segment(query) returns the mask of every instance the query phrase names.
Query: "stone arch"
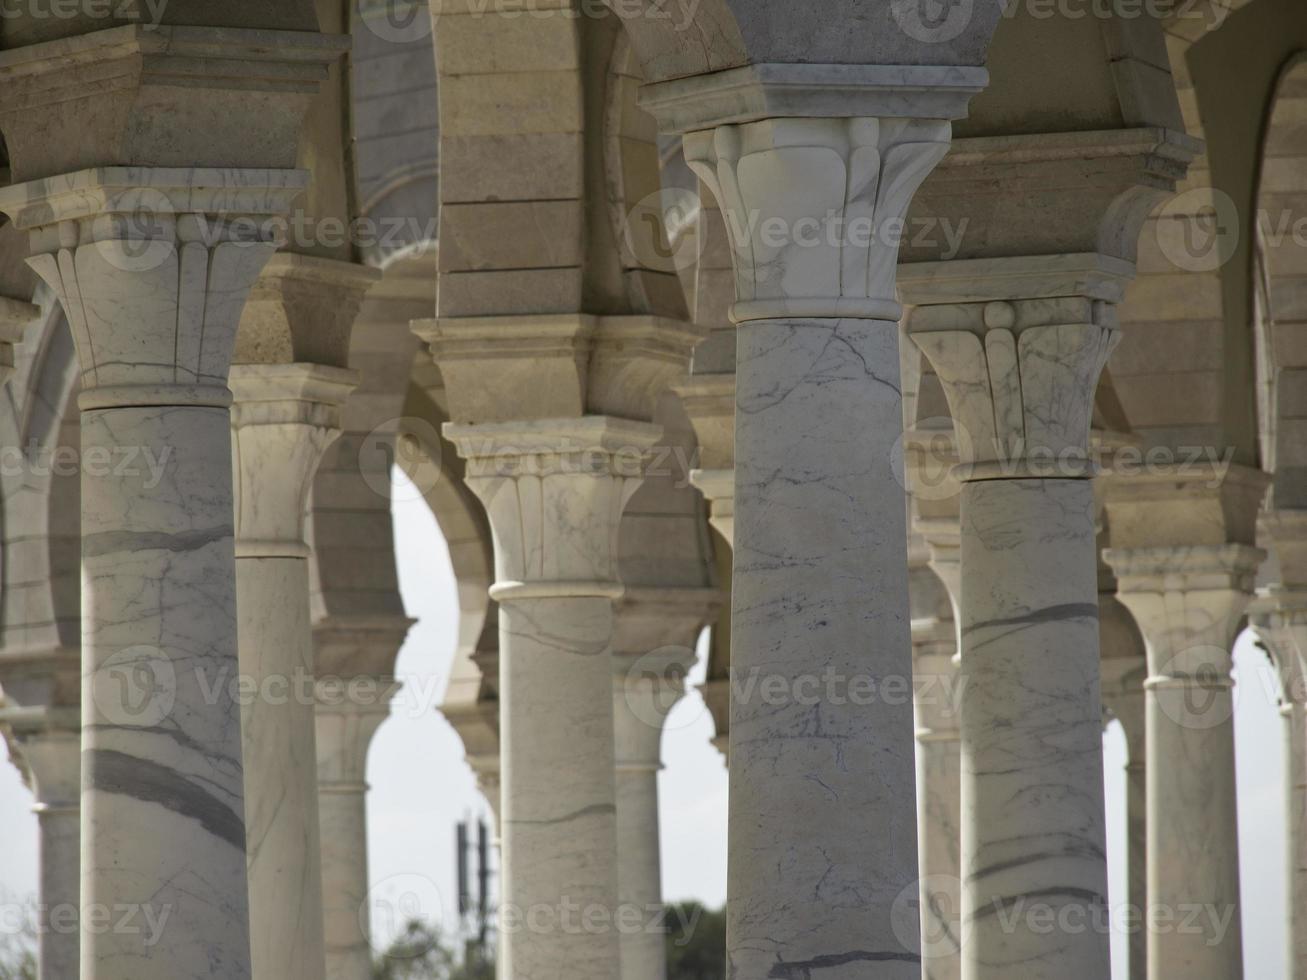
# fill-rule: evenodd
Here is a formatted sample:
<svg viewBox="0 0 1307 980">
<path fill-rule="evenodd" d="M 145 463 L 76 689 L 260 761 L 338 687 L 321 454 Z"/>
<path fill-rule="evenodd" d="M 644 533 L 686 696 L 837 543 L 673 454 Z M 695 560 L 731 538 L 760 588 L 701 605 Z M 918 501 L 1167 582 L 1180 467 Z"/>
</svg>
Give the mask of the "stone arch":
<svg viewBox="0 0 1307 980">
<path fill-rule="evenodd" d="M 1141 237 L 1139 275 L 1122 305 L 1123 341 L 1111 361 L 1116 386 L 1133 425 L 1149 445 L 1232 448 L 1235 462 L 1254 466 L 1259 460 L 1257 409 L 1252 395 L 1256 370 L 1253 319 L 1257 285 L 1255 253 L 1258 175 L 1266 114 L 1285 60 L 1307 43 L 1307 9 L 1284 0 L 1210 0 L 1179 12 L 1166 25 L 1167 50 L 1187 133 L 1205 141 L 1205 151 L 1192 164 L 1181 194 L 1155 211 Z M 1247 67 L 1231 74 L 1231 63 Z"/>
<path fill-rule="evenodd" d="M 480 503 L 463 482 L 464 464 L 453 447 L 440 433 L 447 416 L 443 408 L 444 388 L 438 368 L 425 355 L 416 360 L 405 403 L 405 426 L 400 438 L 411 443 L 407 453 L 410 477 L 415 485 L 425 489 L 424 498 L 446 542 L 458 587 L 459 625 L 454 657 L 441 711 L 462 739 L 467 759 L 490 806 L 497 811 L 499 801 L 497 785 L 499 767 L 498 650 L 498 615 L 488 591 L 494 580 L 494 563 L 489 526 Z"/>
<path fill-rule="evenodd" d="M 1258 218 L 1254 226 L 1256 314 L 1253 319 L 1258 351 L 1258 387 L 1263 466 L 1273 474 L 1270 504 L 1274 510 L 1307 508 L 1307 407 L 1300 394 L 1307 381 L 1307 175 L 1307 52 L 1298 52 L 1285 61 L 1267 114 L 1256 201 Z"/>
<path fill-rule="evenodd" d="M 4 391 L 12 409 L 1 437 L 7 456 L 0 475 L 3 492 L 3 543 L 0 554 L 3 565 L 3 618 L 0 649 L 0 683 L 9 702 L 32 707 L 76 706 L 80 699 L 80 444 L 77 407 L 78 369 L 70 332 L 62 310 L 49 296 L 43 296 L 42 317 L 27 328 L 14 377 Z"/>
<path fill-rule="evenodd" d="M 378 239 L 361 243 L 364 262 L 381 267 L 415 243 L 435 239 L 436 207 L 439 197 L 439 122 L 434 51 L 430 34 L 431 20 L 424 4 L 397 7 L 392 0 L 355 0 L 351 32 L 353 37 L 352 64 L 353 126 L 359 215 L 372 220 Z"/>
</svg>

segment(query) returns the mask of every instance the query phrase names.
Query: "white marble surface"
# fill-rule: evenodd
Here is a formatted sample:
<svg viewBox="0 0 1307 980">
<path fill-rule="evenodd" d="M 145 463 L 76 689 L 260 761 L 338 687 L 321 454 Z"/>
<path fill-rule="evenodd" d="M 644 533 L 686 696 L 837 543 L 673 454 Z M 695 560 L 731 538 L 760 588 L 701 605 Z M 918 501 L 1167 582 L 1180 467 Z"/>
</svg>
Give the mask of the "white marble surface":
<svg viewBox="0 0 1307 980">
<path fill-rule="evenodd" d="M 371 946 L 366 806 L 366 760 L 373 735 L 389 714 L 389 703 L 399 686 L 385 678 L 375 678 L 378 697 L 366 703 L 348 698 L 340 682 L 319 681 L 315 717 L 317 775 L 326 980 L 371 980 L 374 950 Z"/>
<path fill-rule="evenodd" d="M 621 934 L 621 980 L 665 980 L 667 973 L 666 942 L 661 923 L 663 903 L 658 775 L 662 768 L 661 745 L 666 717 L 686 693 L 686 680 L 695 662 L 698 635 L 719 608 L 720 598 L 714 589 L 630 589 L 617 605 L 613 663 L 613 700 L 615 745 L 619 896 L 622 906 L 642 911 L 641 927 Z"/>
<path fill-rule="evenodd" d="M 1101 668 L 1102 695 L 1104 710 L 1120 723 L 1127 745 L 1126 780 L 1126 805 L 1127 885 L 1128 903 L 1132 909 L 1146 909 L 1148 904 L 1147 879 L 1147 799 L 1146 700 L 1144 684 L 1147 677 L 1147 666 L 1142 642 L 1127 611 L 1114 596 L 1100 593 L 1100 640 L 1103 652 Z M 1147 978 L 1147 932 L 1141 927 L 1135 927 L 1128 934 L 1130 976 Z M 1124 641 L 1130 644 L 1126 649 L 1109 649 L 1109 644 Z"/>
<path fill-rule="evenodd" d="M 774 119 L 691 133 L 684 138 L 686 159 L 720 203 L 734 250 L 737 300 L 731 316 L 737 321 L 770 317 L 861 317 L 894 321 L 902 313 L 893 289 L 899 240 L 893 223 L 903 220 L 913 193 L 948 149 L 950 126 L 943 120 L 861 118 L 845 119 Z"/>
<path fill-rule="evenodd" d="M 153 946 L 146 946 L 149 933 L 83 929 L 82 974 L 108 980 L 188 980 L 218 976 L 238 980 L 250 975 L 240 715 L 230 684 L 238 671 L 229 417 L 225 408 L 196 406 L 89 409 L 82 414 L 83 452 L 135 444 L 171 454 L 162 483 L 146 490 L 141 477 L 103 475 L 82 480 L 83 582 L 83 758 L 82 907 L 130 904 L 167 921 Z"/>
<path fill-rule="evenodd" d="M 947 606 L 949 597 L 933 595 L 944 591 L 932 570 L 914 567 L 910 585 L 913 606 L 912 637 L 913 646 L 917 768 L 918 834 L 920 867 L 921 949 L 923 976 L 927 980 L 958 980 L 961 973 L 961 736 L 956 696 L 958 637 L 953 617 L 940 617 L 939 602 Z M 936 607 L 922 614 L 921 603 L 934 598 Z"/>
<path fill-rule="evenodd" d="M 1288 838 L 1287 903 L 1289 980 L 1307 979 L 1307 931 L 1301 928 L 1302 917 L 1307 911 L 1307 672 L 1304 668 L 1307 651 L 1307 595 L 1297 591 L 1287 593 L 1272 589 L 1271 593 L 1259 599 L 1250 611 L 1250 621 L 1275 662 L 1280 676 L 1280 713 L 1283 719 L 1285 747 L 1286 828 Z"/>
<path fill-rule="evenodd" d="M 161 462 L 159 473 L 129 467 L 84 474 L 81 491 L 83 680 L 82 907 L 81 974 L 109 980 L 182 980 L 213 976 L 244 980 L 250 971 L 240 715 L 231 684 L 238 674 L 231 435 L 226 380 L 242 306 L 275 245 L 215 218 L 236 212 L 257 220 L 286 212 L 307 177 L 300 171 L 119 168 L 91 170 L 5 188 L 0 203 L 19 227 L 31 230 L 32 267 L 56 293 L 67 313 L 81 368 L 83 458 L 132 448 Z M 103 928 L 88 916 L 130 906 L 157 929 Z M 128 235 L 125 214 L 151 213 L 147 234 Z"/>
<path fill-rule="evenodd" d="M 1243 974 L 1239 902 L 1239 878 L 1233 726 L 1234 700 L 1231 653 L 1240 620 L 1251 597 L 1253 575 L 1265 554 L 1253 547 L 1232 545 L 1110 550 L 1104 554 L 1118 579 L 1118 598 L 1131 611 L 1147 643 L 1149 676 L 1147 682 L 1148 904 L 1192 916 L 1193 928 L 1149 928 L 1148 955 L 1150 980 L 1181 976 L 1204 980 L 1238 980 Z"/>
<path fill-rule="evenodd" d="M 254 980 L 322 980 L 325 970 L 313 687 L 314 663 L 309 604 L 309 573 L 304 524 L 308 494 L 321 456 L 338 434 L 340 408 L 356 382 L 353 372 L 310 364 L 233 365 L 230 382 L 235 398 L 232 414 L 234 452 L 239 660 L 242 678 L 253 693 L 241 706 L 251 927 L 251 961 Z"/>
<path fill-rule="evenodd" d="M 920 979 L 921 965 L 913 940 L 918 929 L 913 905 L 896 901 L 906 891 L 915 895 L 917 870 L 914 743 L 910 689 L 900 698 L 869 696 L 866 685 L 910 680 L 912 669 L 907 609 L 906 522 L 903 492 L 890 467 L 901 421 L 897 327 L 890 321 L 770 320 L 740 324 L 737 383 L 735 563 L 733 589 L 733 700 L 731 716 L 728 971 L 734 977 L 800 977 Z"/>
<path fill-rule="evenodd" d="M 613 698 L 614 599 L 618 597 L 618 532 L 624 507 L 644 477 L 645 455 L 660 436 L 660 427 L 597 416 L 578 419 L 445 427 L 467 462 L 467 482 L 486 507 L 495 537 L 496 583 L 490 594 L 500 605 L 501 813 L 501 972 L 520 980 L 545 980 L 564 975 L 577 980 L 607 980 L 620 975 L 620 917 L 631 913 L 620 904 Z"/>
<path fill-rule="evenodd" d="M 964 484 L 961 504 L 963 573 L 961 603 L 962 650 L 963 828 L 961 849 L 964 886 L 964 979 L 1019 977 L 1036 980 L 1108 975 L 1107 882 L 1102 761 L 1097 586 L 1092 484 L 1087 480 L 983 480 Z"/>
<path fill-rule="evenodd" d="M 16 731 L 18 757 L 29 775 L 29 784 L 35 800 L 33 808 L 38 817 L 40 844 L 39 878 L 40 927 L 37 939 L 38 976 L 44 980 L 61 980 L 78 976 L 79 936 L 76 913 L 79 908 L 80 824 L 80 732 L 74 729 L 41 726 L 33 731 Z"/>
</svg>

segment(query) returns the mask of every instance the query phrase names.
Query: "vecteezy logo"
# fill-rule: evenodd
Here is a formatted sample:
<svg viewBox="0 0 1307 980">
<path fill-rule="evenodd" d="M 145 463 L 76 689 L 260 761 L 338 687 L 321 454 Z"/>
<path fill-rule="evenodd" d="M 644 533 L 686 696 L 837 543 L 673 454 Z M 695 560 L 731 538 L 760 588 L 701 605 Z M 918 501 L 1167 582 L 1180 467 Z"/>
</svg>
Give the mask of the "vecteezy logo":
<svg viewBox="0 0 1307 980">
<path fill-rule="evenodd" d="M 956 955 L 964 945 L 966 927 L 961 907 L 961 880 L 953 876 L 934 874 L 913 882 L 902 889 L 891 907 L 891 923 L 895 936 L 904 948 L 925 958 L 935 958 Z"/>
<path fill-rule="evenodd" d="M 1233 199 L 1227 194 L 1215 188 L 1196 188 L 1180 194 L 1168 201 L 1156 214 L 1155 227 L 1158 245 L 1164 257 L 1179 269 L 1192 272 L 1214 271 L 1222 267 L 1234 255 L 1240 240 L 1239 211 Z"/>
<path fill-rule="evenodd" d="M 689 674 L 695 662 L 695 650 L 675 644 L 653 650 L 629 662 L 625 672 L 623 691 L 627 705 L 633 716 L 651 728 L 663 731 L 685 729 L 696 723 L 706 709 L 701 699 L 691 702 L 693 706 L 673 714 L 673 710 L 687 694 Z"/>
<path fill-rule="evenodd" d="M 441 476 L 440 451 L 441 443 L 439 433 L 422 419 L 406 417 L 387 421 L 364 436 L 358 447 L 357 458 L 360 473 L 368 487 L 385 499 L 404 502 L 422 498 L 435 487 Z"/>
<path fill-rule="evenodd" d="M 1162 714 L 1178 727 L 1191 730 L 1209 730 L 1229 723 L 1233 717 L 1240 693 L 1232 678 L 1229 652 L 1219 645 L 1196 645 L 1182 650 L 1169 660 L 1162 670 L 1145 682 L 1145 686 L 1152 691 L 1155 704 Z"/>
<path fill-rule="evenodd" d="M 111 655 L 95 669 L 90 679 L 91 696 L 102 722 L 115 726 L 148 728 L 158 725 L 171 714 L 176 698 L 176 672 L 171 660 L 158 648 L 142 645 L 123 649 Z"/>
<path fill-rule="evenodd" d="M 892 16 L 906 35 L 917 41 L 931 44 L 948 42 L 959 36 L 969 25 L 973 16 L 974 0 L 893 0 L 891 7 Z"/>
<path fill-rule="evenodd" d="M 374 884 L 369 890 L 358 911 L 362 931 L 371 937 L 375 953 L 387 952 L 387 945 L 393 939 L 402 935 L 411 941 L 416 934 L 424 937 L 421 942 L 405 942 L 402 955 L 412 958 L 423 956 L 433 947 L 445 924 L 443 898 L 439 890 L 429 878 L 415 873 L 402 873 L 390 876 Z M 410 932 L 408 928 L 417 921 L 435 927 L 418 934 Z"/>
<path fill-rule="evenodd" d="M 166 194 L 153 188 L 141 187 L 124 192 L 114 200 L 114 210 L 95 244 L 96 251 L 103 261 L 119 272 L 144 273 L 161 268 L 177 254 L 175 229 L 176 207 Z"/>
<path fill-rule="evenodd" d="M 372 0 L 361 7 L 360 17 L 367 30 L 384 41 L 395 43 L 414 43 L 427 38 L 432 32 L 433 28 L 430 8 L 427 3 L 416 0 Z"/>
<path fill-rule="evenodd" d="M 701 201 L 695 193 L 685 188 L 669 187 L 647 196 L 637 203 L 627 216 L 623 229 L 625 244 L 631 256 L 640 267 L 662 272 L 677 272 L 692 268 L 697 260 L 697 222 Z"/>
</svg>

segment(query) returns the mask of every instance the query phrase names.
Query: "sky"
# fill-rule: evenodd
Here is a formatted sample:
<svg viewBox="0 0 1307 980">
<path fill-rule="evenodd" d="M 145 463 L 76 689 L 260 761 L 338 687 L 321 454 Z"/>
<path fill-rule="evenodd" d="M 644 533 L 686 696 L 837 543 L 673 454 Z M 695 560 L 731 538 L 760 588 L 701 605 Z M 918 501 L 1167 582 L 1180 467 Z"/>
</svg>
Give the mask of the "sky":
<svg viewBox="0 0 1307 980">
<path fill-rule="evenodd" d="M 452 661 L 457 613 L 455 584 L 447 550 L 435 522 L 420 496 L 400 493 L 395 508 L 395 532 L 401 587 L 409 614 L 419 619 L 400 654 L 397 671 L 406 684 L 373 741 L 368 762 L 369 863 L 373 892 L 374 945 L 382 949 L 402 923 L 387 913 L 389 896 L 407 895 L 405 907 L 453 932 L 459 925 L 456 907 L 455 823 L 490 815 L 465 761 L 460 739 L 437 710 Z M 1264 656 L 1245 633 L 1236 646 L 1236 727 L 1245 963 L 1247 976 L 1263 980 L 1286 979 L 1284 746 L 1275 697 L 1275 678 Z M 693 691 L 669 716 L 663 743 L 665 769 L 660 778 L 664 892 L 667 901 L 694 898 L 714 908 L 724 904 L 726 888 L 727 775 L 720 754 L 710 745 L 713 724 L 700 696 Z M 37 831 L 30 798 L 14 766 L 0 760 L 0 903 L 35 895 L 37 880 Z M 1105 735 L 1111 904 L 1126 903 L 1124 739 L 1115 725 Z M 1113 936 L 1113 978 L 1127 977 L 1124 938 Z"/>
</svg>

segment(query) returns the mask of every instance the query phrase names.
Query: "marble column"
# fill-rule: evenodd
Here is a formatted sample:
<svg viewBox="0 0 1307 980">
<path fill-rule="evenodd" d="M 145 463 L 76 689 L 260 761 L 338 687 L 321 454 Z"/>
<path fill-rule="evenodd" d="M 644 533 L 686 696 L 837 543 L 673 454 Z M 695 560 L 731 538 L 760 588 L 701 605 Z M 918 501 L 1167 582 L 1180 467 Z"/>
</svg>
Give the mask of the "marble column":
<svg viewBox="0 0 1307 980">
<path fill-rule="evenodd" d="M 614 637 L 613 601 L 623 593 L 617 576 L 617 534 L 624 506 L 641 482 L 647 453 L 660 435 L 660 427 L 596 415 L 573 419 L 446 426 L 446 433 L 467 461 L 467 483 L 485 505 L 496 543 L 496 584 L 490 589 L 500 615 L 501 820 L 502 878 L 501 888 L 502 974 L 527 980 L 565 974 L 578 980 L 610 980 L 620 974 L 616 798 L 611 651 Z"/>
<path fill-rule="evenodd" d="M 1263 593 L 1249 609 L 1249 621 L 1275 663 L 1280 680 L 1280 711 L 1284 726 L 1287 853 L 1286 885 L 1289 980 L 1307 979 L 1307 929 L 1302 928 L 1307 912 L 1307 546 L 1307 511 L 1280 509 L 1272 512 L 1265 520 L 1279 572 L 1278 581 Z"/>
<path fill-rule="evenodd" d="M 1147 675 L 1145 648 L 1130 613 L 1115 597 L 1115 580 L 1107 575 L 1109 592 L 1101 591 L 1105 584 L 1100 568 L 1100 627 L 1102 700 L 1105 712 L 1120 723 L 1127 743 L 1126 782 L 1126 802 L 1129 915 L 1115 920 L 1128 928 L 1129 976 L 1141 980 L 1147 977 L 1147 933 L 1144 927 L 1144 914 L 1148 907 L 1147 878 L 1147 833 L 1145 683 Z"/>
<path fill-rule="evenodd" d="M 712 617 L 719 600 L 715 590 L 630 588 L 617 605 L 613 660 L 614 674 L 613 696 L 616 757 L 616 792 L 620 906 L 631 911 L 631 923 L 620 930 L 621 980 L 665 980 L 667 973 L 665 937 L 662 928 L 662 895 L 658 776 L 661 767 L 661 740 L 667 715 L 686 692 L 686 678 L 695 664 L 698 635 Z"/>
<path fill-rule="evenodd" d="M 1094 496 L 1088 441 L 1095 386 L 1117 334 L 1112 306 L 1101 301 L 1119 286 L 1110 274 L 1078 296 L 1057 295 L 1066 285 L 1060 275 L 1044 281 L 1049 294 L 1008 301 L 1000 262 L 969 283 L 974 302 L 917 306 L 909 323 L 910 335 L 932 363 L 949 400 L 959 457 L 962 583 L 960 592 L 962 777 L 963 970 L 964 978 L 1106 976 L 1108 969 L 1106 845 L 1104 819 Z"/>
<path fill-rule="evenodd" d="M 79 850 L 80 734 L 76 709 L 0 709 L 0 723 L 10 732 L 10 752 L 25 774 L 34 798 L 33 810 L 38 817 L 39 853 L 37 976 L 42 980 L 65 980 L 78 975 L 79 947 Z"/>
<path fill-rule="evenodd" d="M 372 975 L 366 805 L 366 759 L 373 735 L 389 714 L 389 703 L 400 686 L 389 678 L 377 677 L 363 687 L 371 694 L 359 697 L 360 688 L 348 680 L 336 677 L 317 680 L 315 718 L 317 777 L 326 972 L 327 980 L 370 980 Z"/>
<path fill-rule="evenodd" d="M 1307 911 L 1307 683 L 1304 679 L 1303 655 L 1307 648 L 1307 594 L 1288 595 L 1274 593 L 1259 601 L 1250 614 L 1252 625 L 1275 661 L 1281 681 L 1280 712 L 1284 725 L 1287 852 L 1287 922 L 1289 980 L 1307 977 L 1307 936 L 1301 924 Z"/>
<path fill-rule="evenodd" d="M 932 570 L 926 541 L 917 540 L 910 549 L 912 621 L 917 765 L 918 836 L 920 857 L 921 949 L 923 976 L 929 980 L 957 980 L 961 972 L 961 889 L 960 866 L 961 813 L 961 736 L 956 695 L 958 635 L 950 597 L 941 576 Z"/>
<path fill-rule="evenodd" d="M 817 969 L 848 977 L 873 968 L 885 980 L 920 978 L 915 902 L 901 902 L 917 882 L 915 776 L 911 698 L 875 697 L 875 710 L 867 710 L 866 690 L 910 681 L 912 665 L 907 611 L 906 526 L 903 490 L 892 465 L 902 421 L 894 273 L 897 241 L 877 232 L 902 217 L 917 186 L 948 149 L 950 126 L 943 120 L 777 118 L 688 133 L 686 158 L 721 206 L 734 252 L 737 301 L 730 314 L 737 323 L 729 862 L 728 972 L 741 977 L 803 976 Z"/>
<path fill-rule="evenodd" d="M 313 364 L 234 364 L 230 377 L 234 455 L 239 659 L 242 677 L 253 693 L 241 705 L 241 730 L 245 765 L 246 835 L 250 898 L 252 975 L 258 980 L 322 980 L 324 968 L 322 898 L 314 721 L 313 642 L 309 610 L 309 549 L 305 539 L 306 504 L 313 476 L 325 450 L 339 433 L 340 409 L 357 381 L 353 371 Z"/>
<path fill-rule="evenodd" d="M 107 980 L 249 975 L 243 788 L 238 707 L 231 684 L 237 673 L 231 436 L 226 378 L 244 300 L 276 247 L 260 235 L 261 222 L 287 212 L 306 180 L 299 171 L 110 168 L 43 180 L 0 190 L 0 207 L 31 233 L 32 266 L 56 293 L 67 312 L 82 368 L 82 459 L 125 459 L 134 465 L 82 469 L 83 607 L 82 974 Z M 167 923 L 157 933 L 99 928 L 90 916 L 126 904 Z"/>
<path fill-rule="evenodd" d="M 1196 980 L 1237 980 L 1242 974 L 1231 650 L 1264 553 L 1245 544 L 1218 544 L 1108 550 L 1106 557 L 1118 579 L 1119 599 L 1132 613 L 1147 643 L 1148 677 L 1145 681 L 1148 915 L 1148 974 L 1150 980 L 1182 976 Z M 1116 545 L 1128 539 L 1114 533 Z"/>
</svg>

